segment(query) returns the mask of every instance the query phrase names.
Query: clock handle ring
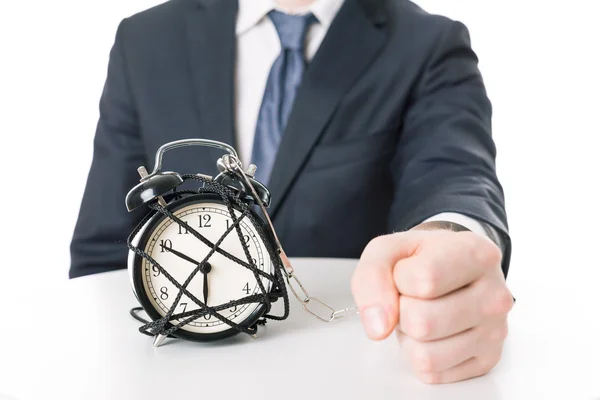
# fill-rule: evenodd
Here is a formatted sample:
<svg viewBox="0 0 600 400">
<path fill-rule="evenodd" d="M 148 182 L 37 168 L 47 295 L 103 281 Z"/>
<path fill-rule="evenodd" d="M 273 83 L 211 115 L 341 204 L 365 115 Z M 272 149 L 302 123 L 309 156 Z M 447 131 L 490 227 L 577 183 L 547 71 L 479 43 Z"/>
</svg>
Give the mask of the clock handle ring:
<svg viewBox="0 0 600 400">
<path fill-rule="evenodd" d="M 154 170 L 145 178 L 149 178 L 161 172 L 162 166 L 162 159 L 165 152 L 178 148 L 190 146 L 203 146 L 217 148 L 225 151 L 237 159 L 238 155 L 233 147 L 225 143 L 207 139 L 184 139 L 170 142 L 163 145 L 157 150 L 155 161 Z"/>
</svg>

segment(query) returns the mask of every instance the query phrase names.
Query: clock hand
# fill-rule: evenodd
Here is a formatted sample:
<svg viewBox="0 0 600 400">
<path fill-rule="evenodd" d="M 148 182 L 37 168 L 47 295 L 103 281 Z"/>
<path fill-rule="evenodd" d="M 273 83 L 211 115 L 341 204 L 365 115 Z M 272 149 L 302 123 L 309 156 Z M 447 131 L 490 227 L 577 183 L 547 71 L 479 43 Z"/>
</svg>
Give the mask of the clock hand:
<svg viewBox="0 0 600 400">
<path fill-rule="evenodd" d="M 208 274 L 212 267 L 207 261 L 200 269 L 204 276 L 203 288 L 204 302 L 207 305 L 208 293 L 209 292 L 208 285 Z M 162 244 L 162 248 L 166 251 L 172 253 L 177 256 L 185 260 L 198 266 L 200 263 L 188 256 L 172 248 L 167 247 Z"/>
<path fill-rule="evenodd" d="M 200 263 L 184 254 L 166 246 L 162 245 L 162 248 L 167 252 L 173 253 L 175 255 L 187 261 L 196 265 L 199 265 Z"/>
<path fill-rule="evenodd" d="M 208 286 L 208 274 L 207 272 L 203 272 L 204 277 L 203 288 L 204 302 L 207 306 L 208 295 L 209 291 Z"/>
</svg>

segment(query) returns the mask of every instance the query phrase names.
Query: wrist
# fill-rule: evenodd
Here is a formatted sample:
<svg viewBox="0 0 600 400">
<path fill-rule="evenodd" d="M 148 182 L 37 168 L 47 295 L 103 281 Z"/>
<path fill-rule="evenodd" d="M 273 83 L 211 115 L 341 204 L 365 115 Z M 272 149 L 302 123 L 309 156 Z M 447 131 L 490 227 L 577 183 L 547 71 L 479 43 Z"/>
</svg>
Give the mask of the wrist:
<svg viewBox="0 0 600 400">
<path fill-rule="evenodd" d="M 471 231 L 471 230 L 462 225 L 453 222 L 445 221 L 439 221 L 430 221 L 424 222 L 410 229 L 411 231 L 416 230 L 428 231 L 441 230 L 446 230 L 454 232 Z"/>
</svg>

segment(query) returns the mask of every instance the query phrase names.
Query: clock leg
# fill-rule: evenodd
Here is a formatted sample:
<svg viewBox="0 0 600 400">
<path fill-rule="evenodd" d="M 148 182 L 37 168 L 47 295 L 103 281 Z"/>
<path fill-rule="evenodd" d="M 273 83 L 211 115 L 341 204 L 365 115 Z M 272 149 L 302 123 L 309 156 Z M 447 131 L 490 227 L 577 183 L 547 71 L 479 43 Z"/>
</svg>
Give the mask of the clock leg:
<svg viewBox="0 0 600 400">
<path fill-rule="evenodd" d="M 153 345 L 155 347 L 159 347 L 164 341 L 167 337 L 166 335 L 158 334 L 155 337 L 155 339 Z"/>
</svg>

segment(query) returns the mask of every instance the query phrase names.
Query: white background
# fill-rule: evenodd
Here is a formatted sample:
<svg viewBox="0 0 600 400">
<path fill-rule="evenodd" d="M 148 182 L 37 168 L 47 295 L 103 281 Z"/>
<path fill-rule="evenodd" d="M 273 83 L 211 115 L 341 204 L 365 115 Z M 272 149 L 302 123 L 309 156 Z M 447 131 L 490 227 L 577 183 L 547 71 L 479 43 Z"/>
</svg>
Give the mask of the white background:
<svg viewBox="0 0 600 400">
<path fill-rule="evenodd" d="M 510 226 L 514 247 L 509 284 L 519 302 L 540 303 L 536 306 L 555 309 L 556 323 L 573 323 L 573 335 L 590 324 L 600 325 L 599 299 L 600 263 L 598 258 L 600 217 L 600 165 L 598 151 L 600 100 L 600 25 L 598 21 L 598 2 L 594 0 L 543 1 L 420 0 L 420 4 L 429 11 L 444 14 L 465 23 L 469 28 L 494 108 L 494 133 L 498 149 L 498 172 L 505 189 Z M 98 115 L 98 103 L 105 77 L 108 55 L 117 25 L 123 18 L 159 2 L 150 0 L 55 1 L 0 1 L 0 167 L 7 178 L 0 190 L 2 212 L 0 286 L 20 284 L 35 286 L 66 278 L 69 265 L 69 245 L 92 155 L 92 142 Z M 555 291 L 555 299 L 536 299 L 536 290 L 540 285 Z M 569 305 L 574 297 L 590 308 L 574 309 Z"/>
</svg>

